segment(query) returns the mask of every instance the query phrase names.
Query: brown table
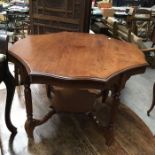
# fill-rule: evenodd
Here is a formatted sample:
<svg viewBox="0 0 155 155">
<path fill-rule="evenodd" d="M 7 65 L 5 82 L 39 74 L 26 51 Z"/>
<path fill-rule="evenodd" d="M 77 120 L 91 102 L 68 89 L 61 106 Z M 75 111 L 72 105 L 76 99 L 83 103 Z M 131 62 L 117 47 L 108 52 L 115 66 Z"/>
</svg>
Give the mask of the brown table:
<svg viewBox="0 0 155 155">
<path fill-rule="evenodd" d="M 110 89 L 112 91 L 112 95 L 113 101 L 111 105 L 111 112 L 109 118 L 109 122 L 106 128 L 106 135 L 105 133 L 106 142 L 109 146 L 113 142 L 114 136 L 114 132 L 113 128 L 117 112 L 119 100 L 120 92 L 124 87 L 126 82 L 129 77 L 135 74 L 142 73 L 145 71 L 147 64 L 144 57 L 143 53 L 134 45 L 114 39 L 110 39 L 103 35 L 94 35 L 81 33 L 69 32 L 61 32 L 57 33 L 42 35 L 30 36 L 15 43 L 9 50 L 9 59 L 14 62 L 18 64 L 21 68 L 22 74 L 21 74 L 23 83 L 25 88 L 25 96 L 27 116 L 27 120 L 25 126 L 27 133 L 29 137 L 33 137 L 33 131 L 35 127 L 43 123 L 49 119 L 55 112 L 65 111 L 72 112 L 86 112 L 91 111 L 93 106 L 88 104 L 88 108 L 84 103 L 83 105 L 79 103 L 81 107 L 74 108 L 78 106 L 73 104 L 70 106 L 66 105 L 70 108 L 66 110 L 64 105 L 63 108 L 55 103 L 52 109 L 43 119 L 39 120 L 34 119 L 33 116 L 32 102 L 30 85 L 34 83 L 45 84 L 52 84 L 53 86 L 57 86 L 68 89 L 72 88 L 76 88 L 77 92 L 80 90 L 93 89 L 101 90 L 101 95 L 106 95 L 102 98 L 106 98 Z"/>
</svg>

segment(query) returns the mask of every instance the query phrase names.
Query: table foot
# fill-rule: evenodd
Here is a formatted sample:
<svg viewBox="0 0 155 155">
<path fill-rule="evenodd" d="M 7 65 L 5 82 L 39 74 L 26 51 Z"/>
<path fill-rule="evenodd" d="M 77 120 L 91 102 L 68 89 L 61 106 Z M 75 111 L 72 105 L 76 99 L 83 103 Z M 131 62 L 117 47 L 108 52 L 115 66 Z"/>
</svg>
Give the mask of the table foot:
<svg viewBox="0 0 155 155">
<path fill-rule="evenodd" d="M 92 113 L 94 112 L 90 112 L 86 114 L 88 115 L 87 116 L 90 118 L 96 123 L 99 128 L 101 128 L 104 132 L 104 137 L 106 141 L 107 142 L 105 142 L 107 146 L 111 146 L 114 141 L 114 131 L 113 126 L 109 127 L 110 126 L 105 127 L 103 126 L 99 120 L 98 120 L 96 115 L 94 114 Z"/>
<path fill-rule="evenodd" d="M 105 127 L 105 128 L 104 132 L 105 130 L 104 134 L 105 133 L 104 137 L 105 137 L 106 142 L 105 142 L 107 146 L 111 146 L 114 141 L 114 131 L 113 127 L 109 128 L 110 127 Z"/>
<path fill-rule="evenodd" d="M 44 123 L 50 119 L 48 118 L 51 118 L 53 114 L 55 114 L 56 113 L 54 109 L 55 108 L 50 107 L 53 109 L 51 111 L 46 114 L 43 118 L 39 120 L 35 119 L 27 119 L 26 123 L 25 124 L 25 129 L 27 134 L 29 138 L 33 138 L 33 132 L 36 126 L 38 126 Z"/>
</svg>

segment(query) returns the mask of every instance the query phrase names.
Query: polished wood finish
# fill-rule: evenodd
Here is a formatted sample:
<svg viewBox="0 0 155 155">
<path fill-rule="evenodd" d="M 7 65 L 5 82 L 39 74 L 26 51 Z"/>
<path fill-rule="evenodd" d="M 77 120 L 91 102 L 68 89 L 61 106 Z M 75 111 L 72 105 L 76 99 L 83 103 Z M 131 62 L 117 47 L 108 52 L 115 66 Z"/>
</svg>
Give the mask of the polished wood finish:
<svg viewBox="0 0 155 155">
<path fill-rule="evenodd" d="M 30 26 L 31 34 L 40 34 L 52 32 L 67 31 L 74 31 L 89 32 L 89 27 L 91 7 L 91 0 L 51 0 L 30 0 Z"/>
<path fill-rule="evenodd" d="M 86 88 L 84 89 L 92 88 L 101 90 L 105 93 L 108 89 L 112 91 L 112 98 L 111 111 L 109 115 L 109 120 L 105 128 L 106 132 L 105 136 L 107 145 L 111 145 L 114 139 L 114 123 L 116 119 L 118 109 L 120 92 L 124 87 L 126 80 L 132 75 L 139 73 L 143 73 L 147 65 L 144 56 L 138 48 L 134 45 L 128 43 L 113 39 L 109 39 L 105 36 L 101 35 L 92 35 L 83 33 L 67 32 L 62 32 L 45 35 L 29 36 L 26 38 L 15 43 L 9 50 L 9 58 L 20 65 L 23 71 L 22 78 L 25 88 L 25 96 L 27 116 L 27 120 L 25 125 L 27 133 L 29 137 L 33 137 L 33 131 L 36 126 L 41 124 L 47 120 L 51 116 L 56 112 L 64 111 L 67 112 L 75 112 L 74 103 L 68 110 L 66 109 L 64 110 L 61 105 L 62 103 L 58 106 L 53 104 L 52 110 L 40 120 L 33 119 L 33 113 L 32 98 L 31 93 L 30 84 L 35 83 L 52 84 L 54 86 L 73 88 L 79 89 Z M 93 111 L 94 102 L 93 105 L 86 107 L 81 105 L 78 112 L 89 112 Z M 84 107 L 87 110 L 83 110 Z"/>
<path fill-rule="evenodd" d="M 128 69 L 142 65 L 146 64 L 144 56 L 136 46 L 128 43 L 113 39 L 109 39 L 103 35 L 93 35 L 80 33 L 66 32 L 60 32 L 62 33 L 57 33 L 45 35 L 30 36 L 17 42 L 9 49 L 10 53 L 23 63 L 27 70 L 28 74 L 33 75 L 41 75 L 50 76 L 54 78 L 75 79 L 79 80 L 83 79 L 91 79 L 95 81 L 102 81 L 106 80 L 110 77 L 118 73 L 122 70 Z"/>
<path fill-rule="evenodd" d="M 11 132 L 15 134 L 17 131 L 15 127 L 13 125 L 11 121 L 10 116 L 11 106 L 14 94 L 15 88 L 15 83 L 14 79 L 9 70 L 8 65 L 7 53 L 8 49 L 8 39 L 7 35 L 3 34 L 0 34 L 0 53 L 4 53 L 2 54 L 0 54 L 0 84 L 3 81 L 6 86 L 7 94 L 6 98 L 5 111 L 5 121 L 6 125 Z"/>
</svg>

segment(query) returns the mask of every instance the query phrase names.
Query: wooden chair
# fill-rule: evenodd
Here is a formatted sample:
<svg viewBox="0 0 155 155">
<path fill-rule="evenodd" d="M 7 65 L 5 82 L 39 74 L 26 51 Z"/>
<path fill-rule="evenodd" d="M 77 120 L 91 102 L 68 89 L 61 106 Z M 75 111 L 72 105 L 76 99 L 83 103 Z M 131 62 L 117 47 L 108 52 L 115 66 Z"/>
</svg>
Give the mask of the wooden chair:
<svg viewBox="0 0 155 155">
<path fill-rule="evenodd" d="M 11 106 L 14 94 L 15 88 L 15 84 L 14 79 L 9 70 L 7 57 L 8 43 L 8 37 L 4 34 L 0 34 L 0 84 L 3 81 L 5 83 L 7 91 L 6 103 L 5 108 L 5 119 L 6 125 L 11 132 L 15 134 L 17 132 L 16 128 L 12 125 L 10 118 L 10 116 Z"/>
<path fill-rule="evenodd" d="M 148 39 L 150 35 L 151 31 L 150 33 L 150 26 L 152 18 L 151 14 L 152 12 L 148 10 L 144 9 L 139 9 L 135 8 L 131 17 L 130 16 L 130 21 L 132 29 L 131 29 L 133 33 L 134 33 L 138 36 L 144 37 L 144 38 Z M 145 35 L 143 34 L 144 32 L 145 34 Z"/>
<path fill-rule="evenodd" d="M 152 32 L 150 36 L 150 41 L 152 41 L 152 46 L 150 48 L 146 48 L 144 45 L 144 47 L 142 51 L 143 51 L 146 57 L 146 59 L 152 68 L 155 68 L 155 50 L 154 46 L 155 42 L 155 24 L 152 31 Z"/>
<path fill-rule="evenodd" d="M 142 51 L 145 55 L 147 61 L 153 69 L 154 67 L 155 69 L 155 48 L 153 48 L 153 46 L 155 42 L 155 26 L 154 26 L 151 36 L 151 38 L 150 38 L 152 42 L 153 43 L 151 48 L 147 48 L 144 43 L 142 39 L 142 38 L 137 37 L 135 34 L 132 34 L 131 37 L 131 42 L 137 44 L 138 46 Z M 150 112 L 152 111 L 155 105 L 155 84 L 154 82 L 153 88 L 153 92 L 152 103 L 148 111 L 147 110 L 147 115 L 150 116 Z"/>
</svg>

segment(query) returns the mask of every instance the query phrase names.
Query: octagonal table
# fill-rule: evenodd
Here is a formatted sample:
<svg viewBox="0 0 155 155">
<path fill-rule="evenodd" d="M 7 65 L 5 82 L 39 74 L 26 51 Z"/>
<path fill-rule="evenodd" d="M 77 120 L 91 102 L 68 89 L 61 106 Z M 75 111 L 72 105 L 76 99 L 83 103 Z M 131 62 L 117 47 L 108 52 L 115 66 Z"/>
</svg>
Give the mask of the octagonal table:
<svg viewBox="0 0 155 155">
<path fill-rule="evenodd" d="M 66 105 L 54 103 L 51 111 L 47 113 L 43 119 L 39 120 L 33 118 L 33 113 L 31 92 L 30 85 L 34 83 L 45 84 L 49 84 L 66 89 L 77 88 L 73 96 L 78 92 L 81 91 L 81 95 L 86 89 L 94 89 L 101 90 L 101 94 L 105 100 L 110 89 L 112 92 L 112 98 L 111 111 L 109 117 L 109 122 L 106 127 L 106 135 L 105 133 L 106 142 L 109 146 L 113 142 L 114 138 L 114 128 L 113 128 L 117 113 L 119 100 L 120 92 L 124 87 L 127 80 L 131 76 L 145 71 L 147 64 L 143 54 L 135 45 L 117 40 L 109 38 L 103 35 L 95 35 L 83 33 L 71 32 L 61 32 L 49 34 L 28 36 L 24 39 L 17 41 L 9 50 L 9 59 L 19 65 L 21 69 L 21 78 L 25 88 L 25 98 L 27 115 L 27 119 L 25 126 L 28 136 L 33 138 L 33 131 L 35 127 L 45 122 L 56 112 L 64 111 L 67 112 L 88 112 L 93 110 L 93 105 L 95 100 L 94 97 L 86 103 L 78 102 L 80 103 L 73 103 L 70 105 Z"/>
</svg>

